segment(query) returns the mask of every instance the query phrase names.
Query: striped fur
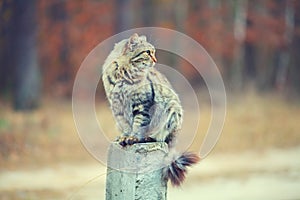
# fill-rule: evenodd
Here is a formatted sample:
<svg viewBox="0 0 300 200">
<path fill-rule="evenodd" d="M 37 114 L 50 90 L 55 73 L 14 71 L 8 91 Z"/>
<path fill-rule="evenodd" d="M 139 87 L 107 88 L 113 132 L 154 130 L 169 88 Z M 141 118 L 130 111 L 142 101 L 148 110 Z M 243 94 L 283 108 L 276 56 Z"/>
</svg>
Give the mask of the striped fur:
<svg viewBox="0 0 300 200">
<path fill-rule="evenodd" d="M 110 54 L 104 63 L 102 79 L 105 91 L 119 130 L 122 133 L 118 139 L 119 143 L 123 146 L 132 144 L 137 142 L 154 141 L 160 141 L 168 143 L 169 148 L 173 148 L 175 139 L 178 132 L 181 128 L 182 122 L 183 112 L 179 98 L 166 78 L 166 77 L 154 68 L 156 60 L 155 55 L 155 49 L 151 44 L 146 41 L 146 37 L 135 34 L 128 39 L 123 40 L 115 45 L 114 49 Z M 187 167 L 195 163 L 200 159 L 194 154 L 185 153 L 170 162 L 164 172 L 174 185 L 178 185 L 183 181 Z"/>
<path fill-rule="evenodd" d="M 163 178 L 168 179 L 170 180 L 172 185 L 175 186 L 180 186 L 180 185 L 185 179 L 186 174 L 187 172 L 187 168 L 200 161 L 200 159 L 198 155 L 194 153 L 188 152 L 186 152 L 182 154 L 173 158 L 170 163 L 170 164 L 166 166 L 163 170 Z"/>
</svg>

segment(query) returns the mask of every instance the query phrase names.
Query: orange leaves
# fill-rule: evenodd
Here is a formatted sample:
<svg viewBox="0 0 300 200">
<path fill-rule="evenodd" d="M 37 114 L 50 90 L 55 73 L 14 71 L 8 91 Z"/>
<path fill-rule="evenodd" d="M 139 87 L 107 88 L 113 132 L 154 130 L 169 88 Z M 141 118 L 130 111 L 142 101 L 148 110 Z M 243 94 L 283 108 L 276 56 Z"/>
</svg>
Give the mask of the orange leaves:
<svg viewBox="0 0 300 200">
<path fill-rule="evenodd" d="M 66 75 L 71 77 L 71 82 L 75 75 L 78 68 L 85 57 L 92 49 L 96 45 L 107 37 L 111 35 L 113 31 L 113 22 L 114 18 L 111 14 L 113 2 L 95 1 L 80 1 L 76 0 L 72 1 L 47 1 L 43 0 L 39 2 L 39 18 L 40 42 L 39 46 L 40 52 L 40 56 L 45 76 L 44 80 L 45 89 L 49 91 L 61 77 Z"/>
</svg>

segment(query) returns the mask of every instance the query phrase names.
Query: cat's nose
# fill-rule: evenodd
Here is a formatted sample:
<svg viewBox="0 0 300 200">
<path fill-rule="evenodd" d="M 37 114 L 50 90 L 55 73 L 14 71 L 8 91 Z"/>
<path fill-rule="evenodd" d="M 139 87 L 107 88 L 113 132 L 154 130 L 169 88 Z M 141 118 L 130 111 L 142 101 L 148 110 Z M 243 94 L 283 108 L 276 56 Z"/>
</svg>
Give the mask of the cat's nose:
<svg viewBox="0 0 300 200">
<path fill-rule="evenodd" d="M 155 57 L 154 53 L 150 53 L 150 56 L 153 61 L 153 62 L 157 62 L 157 58 Z"/>
</svg>

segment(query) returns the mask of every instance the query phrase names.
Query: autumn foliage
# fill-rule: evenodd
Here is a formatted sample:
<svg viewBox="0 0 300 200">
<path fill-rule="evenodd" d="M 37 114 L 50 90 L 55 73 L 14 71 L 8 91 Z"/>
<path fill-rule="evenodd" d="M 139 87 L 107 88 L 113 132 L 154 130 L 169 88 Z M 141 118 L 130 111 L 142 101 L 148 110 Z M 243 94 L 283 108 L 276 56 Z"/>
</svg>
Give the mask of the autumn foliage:
<svg viewBox="0 0 300 200">
<path fill-rule="evenodd" d="M 81 63 L 90 51 L 103 40 L 123 30 L 144 26 L 159 26 L 178 30 L 190 36 L 201 44 L 205 48 L 215 61 L 229 89 L 242 89 L 250 83 L 259 90 L 298 91 L 300 94 L 300 90 L 295 84 L 300 79 L 292 72 L 298 72 L 296 66 L 300 63 L 295 53 L 299 48 L 299 2 L 291 0 L 280 1 L 276 0 L 268 0 L 262 1 L 256 0 L 226 1 L 219 0 L 205 1 L 204 0 L 183 2 L 166 0 L 162 1 L 154 1 L 114 0 L 110 1 L 98 0 L 89 0 L 81 1 L 77 0 L 67 1 L 56 0 L 52 1 L 42 0 L 38 1 L 32 0 L 36 5 L 37 27 L 38 32 L 37 37 L 38 60 L 42 76 L 43 93 L 61 96 L 71 96 L 73 81 Z M 14 15 L 14 0 L 5 0 L 0 3 L 1 12 L 0 16 L 1 22 L 0 32 L 1 68 L 1 91 L 8 91 L 12 88 L 14 68 L 13 64 L 6 60 L 10 57 L 9 50 L 9 41 L 14 39 L 9 35 L 13 30 L 12 19 Z M 178 60 L 175 67 L 192 80 L 200 78 L 194 77 L 195 71 L 183 60 Z M 194 51 L 189 54 L 197 56 Z M 11 78 L 7 78 L 9 73 Z"/>
</svg>

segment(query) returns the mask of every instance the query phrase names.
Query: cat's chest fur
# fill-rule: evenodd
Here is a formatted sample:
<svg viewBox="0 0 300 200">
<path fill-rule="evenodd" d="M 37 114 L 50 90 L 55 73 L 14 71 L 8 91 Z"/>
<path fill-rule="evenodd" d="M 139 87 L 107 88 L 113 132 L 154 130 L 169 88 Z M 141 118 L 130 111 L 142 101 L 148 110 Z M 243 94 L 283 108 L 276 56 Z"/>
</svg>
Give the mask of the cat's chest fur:
<svg viewBox="0 0 300 200">
<path fill-rule="evenodd" d="M 148 79 L 146 75 L 145 77 L 138 81 L 133 84 L 132 84 L 125 81 L 120 81 L 117 83 L 112 91 L 111 96 L 112 99 L 115 104 L 115 106 L 119 106 L 125 108 L 124 111 L 124 117 L 126 117 L 131 118 L 134 111 L 133 108 L 136 106 L 152 106 L 154 103 L 154 98 L 155 94 L 154 92 L 153 85 L 150 79 Z M 118 101 L 113 100 L 118 97 Z"/>
</svg>

